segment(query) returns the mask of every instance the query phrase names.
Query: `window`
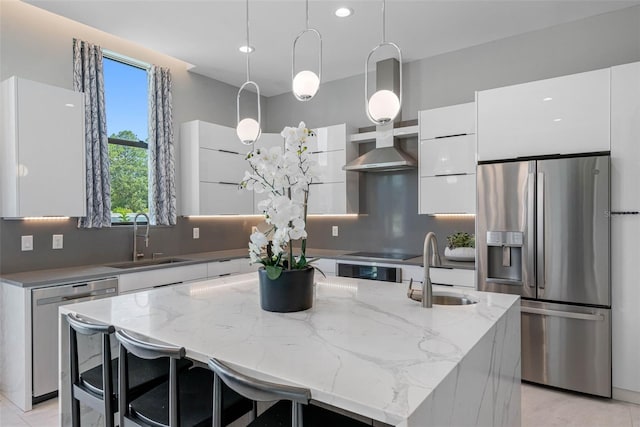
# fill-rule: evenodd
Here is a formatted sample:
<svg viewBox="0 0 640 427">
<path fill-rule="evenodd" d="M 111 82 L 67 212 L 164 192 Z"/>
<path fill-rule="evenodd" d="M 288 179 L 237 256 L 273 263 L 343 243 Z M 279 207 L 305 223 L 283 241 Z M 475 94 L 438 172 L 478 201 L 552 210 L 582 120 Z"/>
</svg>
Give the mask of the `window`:
<svg viewBox="0 0 640 427">
<path fill-rule="evenodd" d="M 131 223 L 136 213 L 149 211 L 148 172 L 148 100 L 147 69 L 143 66 L 133 65 L 120 58 L 104 55 L 104 76 L 107 128 L 109 143 L 112 224 Z"/>
</svg>

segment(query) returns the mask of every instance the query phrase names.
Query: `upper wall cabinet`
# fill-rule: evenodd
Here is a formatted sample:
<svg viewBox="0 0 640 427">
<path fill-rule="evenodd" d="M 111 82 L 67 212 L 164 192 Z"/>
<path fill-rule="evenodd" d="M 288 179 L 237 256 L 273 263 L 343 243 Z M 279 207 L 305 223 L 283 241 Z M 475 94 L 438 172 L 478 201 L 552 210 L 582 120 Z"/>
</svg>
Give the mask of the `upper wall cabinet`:
<svg viewBox="0 0 640 427">
<path fill-rule="evenodd" d="M 475 117 L 475 102 L 433 109 L 419 112 L 420 141 L 419 146 L 419 214 L 471 214 L 475 213 L 475 180 L 476 158 Z"/>
<path fill-rule="evenodd" d="M 345 164 L 357 156 L 357 144 L 347 144 L 347 131 L 345 123 L 321 128 L 314 129 L 316 136 L 311 138 L 308 142 L 308 148 L 312 156 L 318 163 L 320 171 L 320 181 L 311 184 L 309 192 L 308 214 L 343 214 L 358 213 L 359 206 L 358 183 L 358 173 L 347 173 L 341 169 Z"/>
<path fill-rule="evenodd" d="M 2 191 L 1 216 L 6 217 L 51 216 L 69 216 L 80 217 L 86 215 L 85 187 L 84 98 L 83 94 L 69 90 L 14 77 L 2 82 L 2 139 L 0 143 L 0 175 Z"/>
<path fill-rule="evenodd" d="M 599 70 L 511 86 L 477 92 L 477 113 L 478 161 L 485 161 L 532 156 L 610 151 L 610 69 Z"/>
<path fill-rule="evenodd" d="M 196 120 L 182 124 L 180 129 L 181 175 L 181 215 L 254 214 L 253 193 L 239 189 L 239 184 L 242 180 L 248 167 L 245 157 L 250 148 L 239 141 L 233 128 Z"/>
</svg>

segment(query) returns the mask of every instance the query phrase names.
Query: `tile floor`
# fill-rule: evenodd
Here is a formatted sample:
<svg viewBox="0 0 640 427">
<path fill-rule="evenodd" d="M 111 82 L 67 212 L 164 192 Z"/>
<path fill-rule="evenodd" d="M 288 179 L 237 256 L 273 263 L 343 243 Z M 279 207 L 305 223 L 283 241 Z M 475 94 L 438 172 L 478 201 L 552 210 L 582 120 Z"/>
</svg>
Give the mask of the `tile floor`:
<svg viewBox="0 0 640 427">
<path fill-rule="evenodd" d="M 567 393 L 533 385 L 522 384 L 522 427 L 553 427 L 557 426 L 596 427 L 640 427 L 640 405 L 590 397 L 572 393 Z M 57 398 L 35 406 L 34 410 L 24 414 L 0 394 L 0 427 L 57 427 L 58 407 Z"/>
</svg>

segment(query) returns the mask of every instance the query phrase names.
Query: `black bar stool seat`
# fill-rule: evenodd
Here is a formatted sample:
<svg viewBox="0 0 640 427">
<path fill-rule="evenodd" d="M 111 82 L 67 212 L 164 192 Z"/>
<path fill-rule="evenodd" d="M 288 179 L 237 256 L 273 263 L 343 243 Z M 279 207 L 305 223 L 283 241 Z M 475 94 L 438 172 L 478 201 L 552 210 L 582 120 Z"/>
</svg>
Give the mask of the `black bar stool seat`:
<svg viewBox="0 0 640 427">
<path fill-rule="evenodd" d="M 196 427 L 205 426 L 210 427 L 212 422 L 213 398 L 213 373 L 208 369 L 196 367 L 180 374 L 178 378 L 179 389 L 178 393 L 180 426 L 192 426 Z M 168 405 L 169 385 L 166 381 L 155 388 L 134 400 L 130 404 L 130 417 L 154 427 L 163 427 L 169 425 L 169 412 Z M 229 424 L 249 411 L 253 410 L 253 403 L 225 386 L 222 399 L 223 411 L 222 415 L 223 425 Z"/>
<path fill-rule="evenodd" d="M 130 371 L 129 380 L 130 394 L 133 396 L 138 396 L 142 393 L 153 388 L 167 379 L 169 374 L 168 363 L 166 359 L 143 360 L 129 353 L 129 367 Z M 102 364 L 80 374 L 80 385 L 98 397 L 103 398 L 103 391 Z M 187 359 L 182 359 L 178 361 L 178 370 L 181 371 L 188 369 L 193 363 Z M 118 387 L 118 375 L 112 375 L 112 390 L 117 393 Z M 111 359 L 112 372 L 118 373 L 118 359 Z"/>
</svg>

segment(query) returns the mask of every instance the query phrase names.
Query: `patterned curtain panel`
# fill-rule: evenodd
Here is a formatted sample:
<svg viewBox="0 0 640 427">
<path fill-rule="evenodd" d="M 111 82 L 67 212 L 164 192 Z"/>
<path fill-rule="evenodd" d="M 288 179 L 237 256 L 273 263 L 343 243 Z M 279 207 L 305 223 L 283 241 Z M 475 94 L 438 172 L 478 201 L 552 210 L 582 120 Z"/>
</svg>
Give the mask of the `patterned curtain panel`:
<svg viewBox="0 0 640 427">
<path fill-rule="evenodd" d="M 78 228 L 98 228 L 111 226 L 111 211 L 108 142 L 106 119 L 103 72 L 103 56 L 101 47 L 79 40 L 73 39 L 73 82 L 75 91 L 84 92 L 85 96 L 85 130 L 86 152 L 86 169 L 87 173 L 86 188 L 87 216 L 79 219 Z"/>
<path fill-rule="evenodd" d="M 176 225 L 176 201 L 174 147 L 171 93 L 171 75 L 168 68 L 152 66 L 149 72 L 149 138 L 148 142 L 149 156 L 150 216 L 152 224 L 161 225 Z"/>
</svg>

